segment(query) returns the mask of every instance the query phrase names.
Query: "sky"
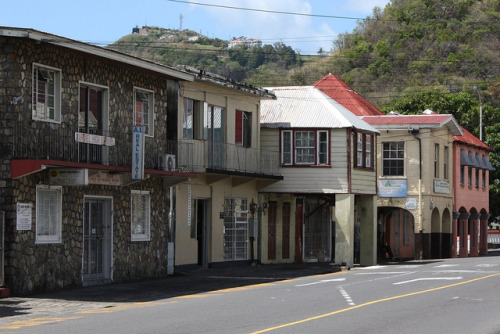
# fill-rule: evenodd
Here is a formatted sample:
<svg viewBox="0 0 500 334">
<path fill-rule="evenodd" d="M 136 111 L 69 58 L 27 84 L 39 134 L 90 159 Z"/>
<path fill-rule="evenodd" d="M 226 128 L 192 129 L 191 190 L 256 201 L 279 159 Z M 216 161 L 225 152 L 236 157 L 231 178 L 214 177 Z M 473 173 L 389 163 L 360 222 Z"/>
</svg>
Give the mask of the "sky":
<svg viewBox="0 0 500 334">
<path fill-rule="evenodd" d="M 134 27 L 151 26 L 163 28 L 192 30 L 211 38 L 218 38 L 229 41 L 235 37 L 243 36 L 262 40 L 263 44 L 284 43 L 303 55 L 316 54 L 320 47 L 327 52 L 339 33 L 351 32 L 356 27 L 357 19 L 369 16 L 375 6 L 384 8 L 391 0 L 206 0 L 89 0 L 83 1 L 61 0 L 3 0 L 0 13 L 0 26 L 29 28 L 84 42 L 105 46 L 131 33 Z M 284 12 L 306 14 L 302 15 L 282 14 Z M 245 8 L 253 10 L 244 10 L 235 8 Z"/>
</svg>

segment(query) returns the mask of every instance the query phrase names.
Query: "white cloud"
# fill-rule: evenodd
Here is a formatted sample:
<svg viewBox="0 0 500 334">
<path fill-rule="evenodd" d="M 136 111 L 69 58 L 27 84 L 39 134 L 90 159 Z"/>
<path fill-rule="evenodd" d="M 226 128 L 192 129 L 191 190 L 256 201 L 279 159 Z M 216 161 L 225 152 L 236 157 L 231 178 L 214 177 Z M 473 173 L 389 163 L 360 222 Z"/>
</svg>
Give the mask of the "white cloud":
<svg viewBox="0 0 500 334">
<path fill-rule="evenodd" d="M 320 22 L 309 16 L 291 15 L 265 12 L 269 11 L 314 14 L 311 1 L 301 0 L 254 0 L 250 2 L 234 0 L 221 0 L 216 4 L 224 6 L 258 9 L 263 11 L 254 11 L 227 9 L 216 7 L 203 7 L 210 17 L 206 19 L 214 23 L 211 29 L 217 30 L 216 35 L 223 36 L 227 32 L 223 38 L 244 37 L 261 39 L 264 44 L 272 44 L 278 40 L 296 49 L 300 49 L 301 53 L 314 53 L 321 47 L 326 50 L 331 49 L 331 44 L 336 34 L 327 22 Z"/>
<path fill-rule="evenodd" d="M 351 1 L 346 1 L 347 8 L 351 11 L 355 13 L 359 13 L 365 15 L 371 15 L 374 7 L 379 7 L 383 9 L 384 9 L 385 5 L 389 3 L 391 1 L 389 0 L 349 0 Z"/>
</svg>

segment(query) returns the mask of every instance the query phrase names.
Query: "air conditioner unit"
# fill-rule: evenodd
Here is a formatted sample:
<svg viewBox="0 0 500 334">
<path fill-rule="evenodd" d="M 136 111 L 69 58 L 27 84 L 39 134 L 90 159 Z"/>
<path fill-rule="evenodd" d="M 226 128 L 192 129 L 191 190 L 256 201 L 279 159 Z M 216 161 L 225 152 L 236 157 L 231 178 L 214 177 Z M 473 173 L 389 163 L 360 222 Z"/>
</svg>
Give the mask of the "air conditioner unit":
<svg viewBox="0 0 500 334">
<path fill-rule="evenodd" d="M 164 170 L 169 171 L 174 171 L 176 168 L 176 159 L 175 155 L 171 154 L 165 154 L 164 158 L 164 162 L 163 166 Z"/>
</svg>

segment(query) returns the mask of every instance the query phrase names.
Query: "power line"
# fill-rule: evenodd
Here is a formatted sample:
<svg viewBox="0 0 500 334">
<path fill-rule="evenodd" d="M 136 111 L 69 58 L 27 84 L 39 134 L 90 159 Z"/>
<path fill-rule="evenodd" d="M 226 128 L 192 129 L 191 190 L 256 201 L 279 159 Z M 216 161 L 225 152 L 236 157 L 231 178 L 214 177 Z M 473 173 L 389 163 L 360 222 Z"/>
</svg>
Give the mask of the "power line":
<svg viewBox="0 0 500 334">
<path fill-rule="evenodd" d="M 291 12 L 279 11 L 250 8 L 232 6 L 203 3 L 181 0 L 167 0 L 167 1 L 187 4 L 204 6 L 211 7 L 223 8 L 228 9 L 232 9 L 248 11 L 269 13 L 278 14 L 290 15 L 299 16 L 315 17 L 324 18 L 345 19 L 352 20 L 363 20 L 367 18 L 354 17 L 340 16 L 326 15 L 314 14 Z"/>
</svg>

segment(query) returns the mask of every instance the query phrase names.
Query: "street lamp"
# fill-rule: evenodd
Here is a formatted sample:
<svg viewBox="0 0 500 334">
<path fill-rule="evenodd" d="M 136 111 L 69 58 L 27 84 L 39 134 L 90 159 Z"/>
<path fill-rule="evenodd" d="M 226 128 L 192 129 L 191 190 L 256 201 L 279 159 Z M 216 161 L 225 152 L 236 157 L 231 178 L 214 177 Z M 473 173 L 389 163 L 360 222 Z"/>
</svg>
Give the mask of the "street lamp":
<svg viewBox="0 0 500 334">
<path fill-rule="evenodd" d="M 483 120 L 483 112 L 481 96 L 479 90 L 477 86 L 474 86 L 473 88 L 476 93 L 477 93 L 480 105 L 480 119 L 479 134 L 479 138 L 482 142 L 482 132 L 483 124 L 482 126 Z"/>
</svg>

